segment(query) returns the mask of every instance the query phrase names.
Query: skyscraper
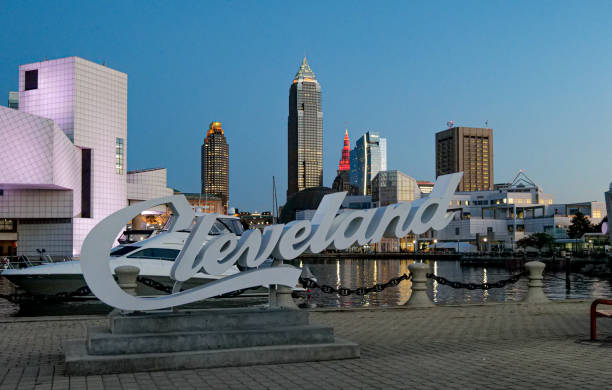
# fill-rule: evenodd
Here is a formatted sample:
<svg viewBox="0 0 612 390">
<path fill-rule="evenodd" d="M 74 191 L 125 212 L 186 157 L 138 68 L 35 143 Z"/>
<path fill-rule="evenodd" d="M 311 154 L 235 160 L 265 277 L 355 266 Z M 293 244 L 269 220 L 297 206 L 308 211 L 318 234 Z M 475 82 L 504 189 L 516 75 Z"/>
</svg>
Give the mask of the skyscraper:
<svg viewBox="0 0 612 390">
<path fill-rule="evenodd" d="M 341 158 L 339 165 L 338 171 L 349 171 L 350 169 L 350 140 L 348 134 L 348 130 L 345 130 L 344 144 L 343 146 Z"/>
<path fill-rule="evenodd" d="M 371 195 L 371 182 L 378 172 L 387 170 L 386 139 L 380 137 L 378 133 L 370 132 L 366 132 L 363 136 L 356 141 L 356 145 L 350 153 L 350 176 L 351 184 L 358 188 L 359 195 Z"/>
<path fill-rule="evenodd" d="M 306 188 L 323 186 L 323 115 L 321 107 L 321 88 L 305 57 L 290 87 L 289 100 L 288 131 L 288 183 L 287 196 L 291 195 Z"/>
<path fill-rule="evenodd" d="M 352 189 L 350 181 L 350 142 L 348 134 L 348 130 L 345 130 L 344 143 L 338 169 L 337 171 L 337 175 L 332 185 L 332 190 L 337 191 L 346 191 L 350 194 L 352 194 Z"/>
<path fill-rule="evenodd" d="M 453 127 L 436 133 L 435 139 L 436 145 L 436 178 L 441 175 L 464 171 L 464 175 L 458 187 L 458 191 L 469 191 L 492 190 L 494 181 L 493 162 L 493 130 L 488 128 Z"/>
<path fill-rule="evenodd" d="M 201 182 L 202 193 L 218 196 L 222 198 L 225 211 L 227 214 L 229 197 L 229 147 L 222 128 L 221 122 L 211 122 L 201 149 Z"/>
</svg>

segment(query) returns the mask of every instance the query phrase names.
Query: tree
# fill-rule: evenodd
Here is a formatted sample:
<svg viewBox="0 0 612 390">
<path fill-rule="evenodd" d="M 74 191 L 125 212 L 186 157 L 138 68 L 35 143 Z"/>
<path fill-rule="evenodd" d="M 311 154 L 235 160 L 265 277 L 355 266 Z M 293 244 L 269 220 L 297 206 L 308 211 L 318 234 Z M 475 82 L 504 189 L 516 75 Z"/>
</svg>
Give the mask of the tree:
<svg viewBox="0 0 612 390">
<path fill-rule="evenodd" d="M 531 247 L 535 247 L 534 239 L 533 239 L 531 235 L 530 236 L 526 236 L 522 238 L 516 242 L 517 247 L 524 248 Z"/>
<path fill-rule="evenodd" d="M 544 248 L 552 249 L 552 247 L 554 243 L 554 238 L 550 235 L 546 233 L 536 233 L 530 236 L 534 239 L 533 240 L 535 245 L 540 251 Z"/>
<path fill-rule="evenodd" d="M 569 237 L 575 239 L 580 238 L 586 233 L 593 232 L 597 231 L 594 229 L 596 229 L 585 215 L 578 211 L 575 215 L 571 220 L 571 223 L 568 229 L 568 233 Z"/>
<path fill-rule="evenodd" d="M 535 233 L 521 239 L 517 241 L 517 246 L 523 248 L 532 247 L 537 248 L 539 252 L 545 247 L 551 249 L 554 242 L 554 238 L 550 235 L 546 233 Z"/>
</svg>

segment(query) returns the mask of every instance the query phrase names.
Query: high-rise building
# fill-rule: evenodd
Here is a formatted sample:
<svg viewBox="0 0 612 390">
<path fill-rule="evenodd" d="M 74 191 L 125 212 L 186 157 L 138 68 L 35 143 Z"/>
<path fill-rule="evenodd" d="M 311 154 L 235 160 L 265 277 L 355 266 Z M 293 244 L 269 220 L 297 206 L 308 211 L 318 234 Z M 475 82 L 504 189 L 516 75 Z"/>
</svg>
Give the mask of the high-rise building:
<svg viewBox="0 0 612 390">
<path fill-rule="evenodd" d="M 492 190 L 494 181 L 493 148 L 493 130 L 488 128 L 453 127 L 446 130 L 438 132 L 435 137 L 436 147 L 436 178 L 441 175 L 464 171 L 463 177 L 458 187 L 458 191 L 477 191 Z"/>
<path fill-rule="evenodd" d="M 309 65 L 305 57 L 290 87 L 289 100 L 288 133 L 288 183 L 287 196 L 310 187 L 321 187 L 323 183 L 323 115 L 321 105 L 321 87 Z"/>
<path fill-rule="evenodd" d="M 378 172 L 387 170 L 386 139 L 380 137 L 378 133 L 372 132 L 366 132 L 363 136 L 356 141 L 356 145 L 350 153 L 350 176 L 351 184 L 355 186 L 358 190 L 358 195 L 371 195 L 371 182 Z"/>
<path fill-rule="evenodd" d="M 229 147 L 220 122 L 212 122 L 209 127 L 203 144 L 201 148 L 201 183 L 202 193 L 221 197 L 223 201 L 224 210 L 227 214 L 229 198 Z"/>
<path fill-rule="evenodd" d="M 332 189 L 336 192 L 345 191 L 350 194 L 354 193 L 354 189 L 350 181 L 350 142 L 348 134 L 348 130 L 345 131 L 344 143 L 338 169 L 337 171 L 337 175 L 332 185 Z"/>
<path fill-rule="evenodd" d="M 338 172 L 343 171 L 349 171 L 350 169 L 350 140 L 348 134 L 348 130 L 345 130 L 344 144 L 343 147 L 341 157 L 339 164 Z"/>
<path fill-rule="evenodd" d="M 8 103 L 8 108 L 17 109 L 19 108 L 19 92 L 9 92 Z"/>
</svg>

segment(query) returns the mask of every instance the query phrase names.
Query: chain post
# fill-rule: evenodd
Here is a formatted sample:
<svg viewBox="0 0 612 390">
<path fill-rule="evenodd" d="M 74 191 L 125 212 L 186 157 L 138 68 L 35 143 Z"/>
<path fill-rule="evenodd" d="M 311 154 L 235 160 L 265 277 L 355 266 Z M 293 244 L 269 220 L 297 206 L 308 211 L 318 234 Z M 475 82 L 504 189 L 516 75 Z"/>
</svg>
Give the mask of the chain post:
<svg viewBox="0 0 612 390">
<path fill-rule="evenodd" d="M 525 298 L 524 302 L 529 303 L 547 303 L 551 301 L 546 297 L 543 291 L 543 272 L 545 267 L 544 263 L 537 261 L 532 261 L 525 264 L 525 267 L 529 273 L 529 280 L 527 297 Z"/>
</svg>

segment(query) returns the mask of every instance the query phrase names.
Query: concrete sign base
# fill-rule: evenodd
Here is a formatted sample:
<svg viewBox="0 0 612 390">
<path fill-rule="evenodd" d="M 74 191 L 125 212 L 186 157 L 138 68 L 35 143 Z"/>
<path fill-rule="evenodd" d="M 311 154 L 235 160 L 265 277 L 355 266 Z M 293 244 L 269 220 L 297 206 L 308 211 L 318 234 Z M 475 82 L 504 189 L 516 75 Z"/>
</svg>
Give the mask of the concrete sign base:
<svg viewBox="0 0 612 390">
<path fill-rule="evenodd" d="M 218 309 L 187 312 L 134 314 L 110 316 L 108 328 L 89 328 L 87 339 L 67 341 L 64 345 L 67 375 L 83 375 L 149 371 L 288 363 L 356 358 L 360 357 L 360 350 L 357 344 L 335 338 L 331 327 L 308 324 L 308 312 L 294 310 L 243 309 Z"/>
</svg>

